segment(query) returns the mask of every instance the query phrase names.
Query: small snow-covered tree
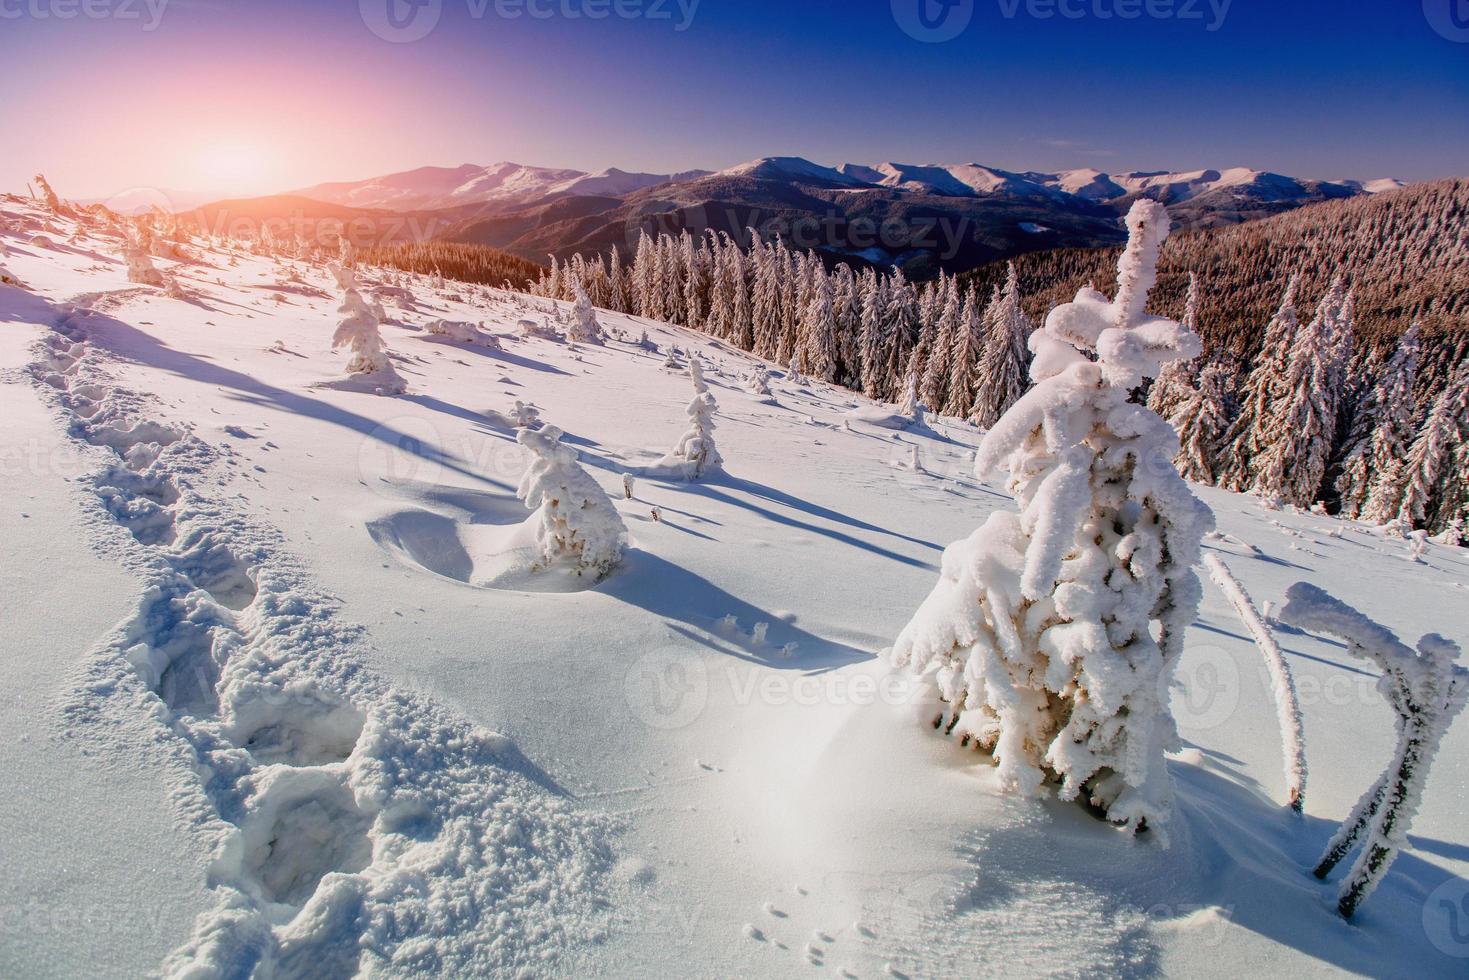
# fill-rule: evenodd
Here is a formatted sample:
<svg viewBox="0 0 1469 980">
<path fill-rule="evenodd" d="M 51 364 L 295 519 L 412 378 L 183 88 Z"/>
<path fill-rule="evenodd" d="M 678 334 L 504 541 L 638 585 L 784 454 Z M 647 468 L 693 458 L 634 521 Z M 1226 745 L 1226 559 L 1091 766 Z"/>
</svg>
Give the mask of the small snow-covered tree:
<svg viewBox="0 0 1469 980">
<path fill-rule="evenodd" d="M 553 425 L 537 430 L 525 426 L 518 430 L 517 441 L 529 454 L 529 466 L 518 488 L 518 495 L 537 515 L 536 537 L 541 549 L 540 569 L 567 565 L 579 575 L 601 580 L 621 562 L 627 538 L 626 527 L 607 494 L 580 464 L 575 450 L 560 443 L 564 432 Z"/>
<path fill-rule="evenodd" d="M 768 401 L 774 401 L 769 384 L 770 376 L 769 370 L 762 364 L 756 364 L 748 375 L 746 385 L 747 390 L 758 398 Z"/>
<path fill-rule="evenodd" d="M 1128 213 L 1129 242 L 1118 264 L 1118 292 L 1112 302 L 1090 287 L 1053 311 L 1031 340 L 1035 386 L 989 431 L 975 459 L 980 478 L 1003 465 L 1020 512 L 997 512 L 974 534 L 946 550 L 939 582 L 887 655 L 890 663 L 919 677 L 931 699 L 926 722 L 994 754 L 1001 784 L 1024 793 L 1036 792 L 1048 772 L 1060 777 L 1062 799 L 1086 796 L 1112 820 L 1133 830 L 1164 829 L 1173 797 L 1163 754 L 1178 741 L 1168 702 L 1169 684 L 1201 595 L 1194 565 L 1213 516 L 1171 466 L 1178 439 L 1166 422 L 1129 399 L 1131 392 L 1165 362 L 1199 355 L 1200 341 L 1177 323 L 1143 313 L 1170 218 L 1159 203 L 1140 199 Z"/>
<path fill-rule="evenodd" d="M 722 469 L 723 461 L 713 439 L 717 403 L 703 379 L 702 366 L 697 358 L 690 357 L 690 373 L 696 394 L 687 409 L 689 425 L 672 452 L 654 465 L 651 472 L 681 476 L 685 480 L 696 480 Z"/>
<path fill-rule="evenodd" d="M 347 369 L 350 374 L 362 375 L 374 382 L 379 389 L 387 391 L 400 391 L 406 386 L 397 374 L 383 346 L 377 318 L 358 290 L 355 273 L 334 263 L 329 268 L 343 291 L 343 301 L 338 311 L 343 317 L 335 330 L 332 344 L 333 348 L 346 347 L 352 356 Z"/>
<path fill-rule="evenodd" d="M 129 235 L 124 250 L 124 255 L 127 266 L 127 277 L 129 281 L 145 285 L 162 287 L 165 283 L 163 274 L 154 266 L 148 253 L 144 237 L 137 234 Z"/>
<path fill-rule="evenodd" d="M 584 287 L 579 281 L 574 283 L 574 294 L 573 321 L 567 335 L 573 343 L 600 344 L 604 342 L 604 333 L 596 315 L 595 309 Z"/>
<path fill-rule="evenodd" d="M 48 211 L 59 215 L 65 213 L 65 209 L 58 196 L 44 176 L 37 173 L 34 178 L 41 192 L 42 199 Z"/>
<path fill-rule="evenodd" d="M 1300 582 L 1290 589 L 1280 619 L 1296 628 L 1323 633 L 1344 641 L 1350 654 L 1373 663 L 1382 673 L 1379 689 L 1396 714 L 1397 747 L 1387 769 L 1361 799 L 1331 841 L 1313 873 L 1323 880 L 1358 845 L 1361 850 L 1339 893 L 1338 911 L 1350 919 L 1387 873 L 1400 848 L 1407 842 L 1411 822 L 1421 802 L 1431 764 L 1448 728 L 1469 698 L 1469 671 L 1456 664 L 1461 648 L 1438 634 L 1423 635 L 1414 651 L 1386 628 L 1314 586 Z"/>
<path fill-rule="evenodd" d="M 534 429 L 540 427 L 540 412 L 538 408 L 531 404 L 526 403 L 520 400 L 516 400 L 510 416 L 516 428 L 529 428 Z"/>
</svg>

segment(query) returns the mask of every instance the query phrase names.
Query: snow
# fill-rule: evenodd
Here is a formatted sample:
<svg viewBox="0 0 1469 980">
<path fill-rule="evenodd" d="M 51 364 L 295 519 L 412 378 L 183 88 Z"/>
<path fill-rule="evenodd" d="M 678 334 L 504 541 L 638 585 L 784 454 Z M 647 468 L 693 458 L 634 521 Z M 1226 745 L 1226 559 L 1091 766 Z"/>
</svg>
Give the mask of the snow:
<svg viewBox="0 0 1469 980">
<path fill-rule="evenodd" d="M 513 295 L 452 285 L 462 302 L 406 276 L 422 306 L 378 327 L 409 393 L 394 398 L 316 386 L 341 377 L 346 358 L 330 348 L 341 293 L 321 267 L 300 268 L 310 288 L 276 305 L 254 287 L 280 276 L 272 259 L 193 246 L 202 264 L 154 259 L 194 295 L 192 303 L 129 284 L 115 237 L 44 252 L 3 231 L 6 267 L 31 290 L 0 287 L 5 404 L 3 498 L 6 648 L 24 655 L 0 658 L 0 764 L 7 875 L 0 883 L 0 976 L 149 975 L 194 950 L 221 963 L 254 948 L 308 971 L 514 975 L 792 975 L 815 946 L 825 966 L 864 977 L 1064 973 L 1457 975 L 1465 959 L 1428 898 L 1468 880 L 1469 725 L 1449 728 L 1404 849 L 1349 929 L 1335 911 L 1338 883 L 1312 879 L 1310 866 L 1394 750 L 1393 721 L 1371 671 L 1324 635 L 1279 633 L 1300 694 L 1312 780 L 1304 816 L 1288 814 L 1269 676 L 1223 595 L 1208 589 L 1181 656 L 1173 704 L 1184 746 L 1167 760 L 1176 790 L 1170 849 L 1120 835 L 1073 804 L 1007 796 L 976 755 L 911 723 L 920 694 L 876 660 L 934 584 L 944 542 L 960 540 L 1010 499 L 971 472 L 979 431 L 957 423 L 893 433 L 842 419 L 874 402 L 771 372 L 772 406 L 744 388 L 755 361 L 698 334 L 599 310 L 604 329 L 651 337 L 661 353 L 617 343 L 582 349 L 517 335 L 517 320 L 543 316 Z M 1406 541 L 1363 527 L 1198 487 L 1227 536 L 1208 542 L 1262 606 L 1310 580 L 1395 628 L 1468 639 L 1469 553 L 1427 541 L 1419 563 Z M 596 587 L 569 592 L 489 587 L 528 512 L 514 494 L 527 464 L 506 417 L 516 401 L 541 407 L 630 529 L 623 565 Z M 699 359 L 718 403 L 723 474 L 693 483 L 640 478 L 626 500 L 621 476 L 655 462 L 687 426 L 690 379 L 661 365 L 672 346 Z M 135 664 L 200 663 L 204 635 L 224 662 L 218 715 L 188 670 L 151 691 Z M 483 322 L 505 349 L 435 342 L 427 324 Z M 74 307 L 82 357 L 44 343 Z M 894 468 L 917 443 L 925 473 Z M 266 847 L 276 827 L 294 843 Z"/>
</svg>

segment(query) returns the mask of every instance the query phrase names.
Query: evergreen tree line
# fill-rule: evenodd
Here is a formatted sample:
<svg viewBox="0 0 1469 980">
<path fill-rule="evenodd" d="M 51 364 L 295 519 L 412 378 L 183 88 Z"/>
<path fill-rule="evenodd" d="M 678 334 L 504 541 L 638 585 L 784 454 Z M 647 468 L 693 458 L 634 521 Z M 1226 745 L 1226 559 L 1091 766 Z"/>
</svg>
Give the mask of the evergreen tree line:
<svg viewBox="0 0 1469 980">
<path fill-rule="evenodd" d="M 424 275 L 439 275 L 452 280 L 498 286 L 508 282 L 513 289 L 523 289 L 537 280 L 544 270 L 540 265 L 495 248 L 477 244 L 432 241 L 374 245 L 361 249 L 358 254 L 361 260 L 371 265 L 389 267 Z"/>
<path fill-rule="evenodd" d="M 1179 429 L 1181 447 L 1177 463 L 1188 478 L 1301 507 L 1319 506 L 1352 517 L 1462 539 L 1469 514 L 1469 370 L 1460 362 L 1423 406 L 1418 403 L 1424 330 L 1416 323 L 1394 346 L 1358 344 L 1357 294 L 1340 275 L 1328 285 L 1304 325 L 1296 307 L 1302 296 L 1302 276 L 1289 281 L 1250 361 L 1228 346 L 1216 344 L 1196 361 L 1170 366 L 1144 391 L 1151 407 Z M 988 429 L 1029 387 L 1027 338 L 1036 325 L 1026 311 L 1015 262 L 983 298 L 975 279 L 946 276 L 918 286 L 897 270 L 889 275 L 839 264 L 829 270 L 818 256 L 751 234 L 748 250 L 724 233 L 643 236 L 626 264 L 618 252 L 551 263 L 531 290 L 538 295 L 570 302 L 581 288 L 597 307 L 690 327 L 804 375 L 861 392 L 871 398 L 926 408 Z M 1196 331 L 1206 302 L 1199 277 L 1190 274 L 1182 319 Z"/>
<path fill-rule="evenodd" d="M 625 264 L 617 251 L 588 260 L 579 254 L 564 262 L 552 261 L 531 291 L 550 298 L 573 301 L 578 284 L 598 307 L 697 329 L 803 375 L 850 388 L 878 400 L 911 402 L 988 428 L 1027 387 L 1025 339 L 1034 325 L 1023 313 L 1015 277 L 994 288 L 987 300 L 949 275 L 921 286 L 907 280 L 900 270 L 887 275 L 868 268 L 859 273 L 843 262 L 828 270 L 816 254 L 788 247 L 780 237 L 766 243 L 751 229 L 748 251 L 727 234 L 642 236 L 632 258 Z"/>
</svg>

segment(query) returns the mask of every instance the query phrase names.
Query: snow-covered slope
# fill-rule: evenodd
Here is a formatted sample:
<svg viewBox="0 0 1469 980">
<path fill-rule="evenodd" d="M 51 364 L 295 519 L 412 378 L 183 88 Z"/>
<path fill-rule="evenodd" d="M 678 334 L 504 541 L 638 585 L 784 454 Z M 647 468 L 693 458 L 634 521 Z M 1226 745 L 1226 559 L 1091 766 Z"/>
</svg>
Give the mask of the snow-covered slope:
<svg viewBox="0 0 1469 980">
<path fill-rule="evenodd" d="M 521 337 L 520 319 L 569 323 L 569 309 L 508 293 L 410 280 L 403 295 L 370 268 L 360 276 L 389 309 L 383 337 L 409 393 L 391 398 L 337 389 L 347 358 L 329 348 L 340 295 L 324 269 L 196 246 L 196 261 L 156 260 L 183 294 L 128 283 L 115 240 L 8 201 L 5 267 L 30 290 L 0 286 L 3 429 L 4 561 L 5 688 L 20 695 L 0 720 L 6 860 L 0 903 L 27 912 L 0 920 L 0 976 L 125 975 L 202 963 L 240 976 L 259 955 L 283 974 L 728 976 L 1181 975 L 1460 975 L 1469 947 L 1447 918 L 1469 892 L 1469 723 L 1451 730 L 1405 853 L 1351 927 L 1334 913 L 1335 888 L 1306 870 L 1390 753 L 1393 725 L 1370 670 L 1329 639 L 1284 631 L 1280 643 L 1299 684 L 1310 772 L 1304 817 L 1285 809 L 1280 747 L 1265 667 L 1224 597 L 1208 585 L 1172 700 L 1186 744 L 1170 761 L 1178 796 L 1171 848 L 1123 836 L 1074 805 L 1000 795 L 986 760 L 916 725 L 905 688 L 876 660 L 933 585 L 942 551 L 1010 499 L 970 473 L 976 430 L 944 420 L 898 432 L 873 423 L 892 415 L 847 392 L 772 374 L 773 403 L 744 390 L 750 357 L 676 328 L 600 311 L 605 347 Z M 1412 638 L 1432 629 L 1468 641 L 1469 554 L 1433 544 L 1416 560 L 1405 542 L 1318 516 L 1266 510 L 1252 499 L 1203 489 L 1223 532 L 1209 542 L 1262 605 L 1310 580 Z M 507 418 L 517 400 L 535 403 L 610 496 L 631 534 L 625 564 L 595 588 L 552 592 L 502 586 L 526 511 L 514 493 L 526 465 Z M 664 366 L 671 346 L 705 359 L 726 474 L 693 484 L 641 476 L 680 439 L 692 386 L 683 369 Z M 502 346 L 453 342 L 425 328 L 434 320 L 481 322 Z"/>
</svg>

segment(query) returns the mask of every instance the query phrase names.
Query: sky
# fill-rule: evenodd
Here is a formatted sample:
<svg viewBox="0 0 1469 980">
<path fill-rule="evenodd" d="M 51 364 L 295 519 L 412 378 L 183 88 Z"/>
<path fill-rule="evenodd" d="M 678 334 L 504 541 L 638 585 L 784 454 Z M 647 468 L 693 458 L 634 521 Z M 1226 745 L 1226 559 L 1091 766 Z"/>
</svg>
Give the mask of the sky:
<svg viewBox="0 0 1469 980">
<path fill-rule="evenodd" d="M 587 170 L 718 169 L 761 156 L 797 155 L 821 162 L 979 163 L 1006 169 L 1178 170 L 1246 166 L 1306 177 L 1423 179 L 1469 175 L 1469 0 L 512 0 L 0 0 L 0 135 L 0 190 L 19 190 L 39 170 L 64 197 L 104 199 L 138 187 L 236 196 L 262 194 L 425 166 L 510 161 Z"/>
</svg>

